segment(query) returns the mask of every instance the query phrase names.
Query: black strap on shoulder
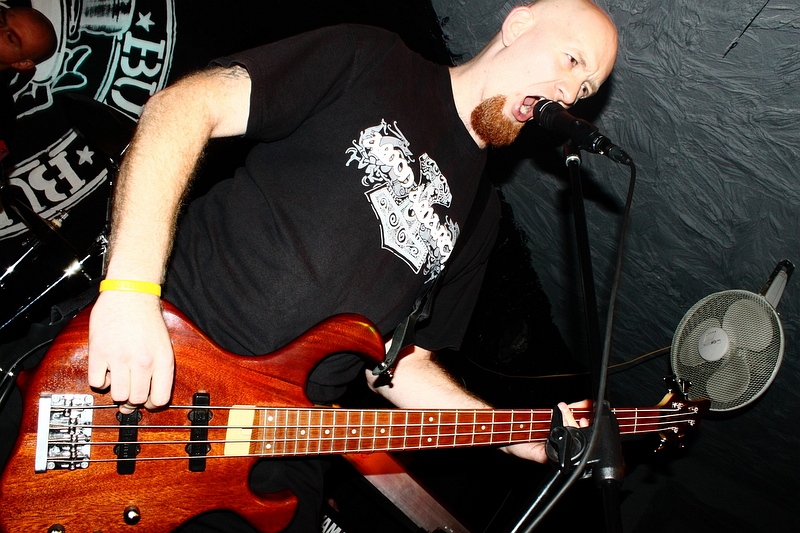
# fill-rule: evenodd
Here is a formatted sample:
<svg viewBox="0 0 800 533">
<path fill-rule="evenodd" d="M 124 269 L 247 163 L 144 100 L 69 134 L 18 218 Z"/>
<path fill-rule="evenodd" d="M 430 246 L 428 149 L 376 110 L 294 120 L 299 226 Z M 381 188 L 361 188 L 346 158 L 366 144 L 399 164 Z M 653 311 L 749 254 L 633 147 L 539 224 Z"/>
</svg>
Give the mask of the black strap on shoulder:
<svg viewBox="0 0 800 533">
<path fill-rule="evenodd" d="M 394 331 L 390 348 L 386 355 L 385 359 L 371 371 L 374 376 L 385 375 L 391 378 L 397 357 L 401 349 L 413 344 L 415 335 L 415 330 L 417 322 L 424 320 L 429 316 L 433 301 L 443 278 L 448 265 L 452 264 L 459 250 L 465 247 L 465 242 L 461 246 L 457 244 L 450 256 L 446 265 L 426 291 L 417 298 L 412 312 L 400 322 Z M 492 189 L 491 183 L 488 178 L 482 177 L 479 183 L 473 203 L 461 233 L 464 237 L 464 241 L 469 238 L 480 217 L 489 198 L 489 194 Z"/>
</svg>

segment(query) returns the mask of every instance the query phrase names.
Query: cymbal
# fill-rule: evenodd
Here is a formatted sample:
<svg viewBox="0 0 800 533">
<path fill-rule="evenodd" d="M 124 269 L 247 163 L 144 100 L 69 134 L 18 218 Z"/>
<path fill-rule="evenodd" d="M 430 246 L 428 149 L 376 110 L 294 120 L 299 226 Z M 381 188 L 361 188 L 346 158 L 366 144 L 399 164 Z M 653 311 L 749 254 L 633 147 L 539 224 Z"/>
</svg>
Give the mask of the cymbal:
<svg viewBox="0 0 800 533">
<path fill-rule="evenodd" d="M 115 163 L 119 164 L 123 154 L 132 139 L 136 125 L 136 121 L 117 110 L 96 100 L 83 95 L 72 93 L 67 93 L 60 96 L 61 104 L 69 124 Z"/>
<path fill-rule="evenodd" d="M 0 207 L 15 214 L 28 228 L 36 239 L 45 245 L 74 257 L 79 255 L 75 247 L 61 233 L 55 223 L 43 218 L 33 211 L 21 198 L 24 194 L 17 186 L 0 183 Z"/>
</svg>

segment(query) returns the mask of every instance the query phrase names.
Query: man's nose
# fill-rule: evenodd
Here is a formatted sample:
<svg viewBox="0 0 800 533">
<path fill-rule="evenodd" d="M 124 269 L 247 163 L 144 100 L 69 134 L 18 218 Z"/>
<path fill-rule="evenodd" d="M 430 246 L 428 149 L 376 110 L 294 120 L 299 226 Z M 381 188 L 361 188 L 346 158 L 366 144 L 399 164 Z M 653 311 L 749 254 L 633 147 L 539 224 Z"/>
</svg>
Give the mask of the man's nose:
<svg viewBox="0 0 800 533">
<path fill-rule="evenodd" d="M 578 101 L 581 84 L 580 82 L 564 81 L 558 85 L 557 89 L 558 93 L 557 101 L 566 107 L 569 107 L 573 105 Z"/>
</svg>

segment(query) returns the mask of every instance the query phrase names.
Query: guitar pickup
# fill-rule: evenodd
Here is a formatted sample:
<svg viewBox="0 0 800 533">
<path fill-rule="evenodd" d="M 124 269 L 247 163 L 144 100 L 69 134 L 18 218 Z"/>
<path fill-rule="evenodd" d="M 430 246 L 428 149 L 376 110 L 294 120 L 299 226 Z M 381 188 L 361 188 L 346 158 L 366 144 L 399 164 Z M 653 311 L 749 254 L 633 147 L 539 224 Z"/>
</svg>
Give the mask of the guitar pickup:
<svg viewBox="0 0 800 533">
<path fill-rule="evenodd" d="M 213 414 L 210 409 L 193 409 L 188 413 L 188 418 L 191 422 L 192 428 L 190 432 L 190 439 L 191 443 L 187 444 L 185 449 L 190 458 L 188 466 L 190 472 L 201 472 L 205 470 L 206 466 L 206 456 L 212 448 L 208 442 L 208 425 L 213 416 Z M 199 407 L 210 406 L 210 394 L 206 392 L 198 392 L 193 395 L 193 406 Z"/>
<path fill-rule="evenodd" d="M 129 475 L 134 473 L 135 469 L 135 457 L 139 454 L 140 448 L 137 442 L 138 438 L 138 424 L 142 418 L 141 412 L 137 409 L 133 413 L 127 414 L 117 412 L 116 417 L 120 424 L 118 444 L 114 446 L 114 452 L 117 456 L 117 473 L 123 475 Z"/>
</svg>

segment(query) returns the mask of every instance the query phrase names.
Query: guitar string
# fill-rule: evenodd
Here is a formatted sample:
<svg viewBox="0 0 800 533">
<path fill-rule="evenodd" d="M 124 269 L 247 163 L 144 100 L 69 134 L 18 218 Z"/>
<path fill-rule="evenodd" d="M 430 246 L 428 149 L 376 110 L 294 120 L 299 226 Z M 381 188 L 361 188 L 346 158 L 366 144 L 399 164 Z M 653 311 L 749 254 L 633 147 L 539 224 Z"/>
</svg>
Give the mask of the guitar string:
<svg viewBox="0 0 800 533">
<path fill-rule="evenodd" d="M 325 428 L 332 428 L 340 430 L 360 428 L 365 429 L 371 428 L 380 429 L 405 428 L 425 428 L 446 426 L 465 427 L 480 425 L 493 428 L 489 430 L 473 431 L 474 435 L 485 435 L 491 433 L 526 433 L 530 431 L 550 431 L 549 427 L 545 429 L 513 428 L 506 430 L 495 429 L 504 426 L 530 424 L 545 424 L 547 421 L 516 421 L 486 422 L 424 422 L 399 424 L 390 422 L 384 423 L 377 421 L 373 424 L 350 424 L 342 423 L 334 425 L 329 422 L 322 421 L 318 424 L 307 422 L 264 424 L 196 425 L 139 425 L 133 426 L 113 424 L 79 424 L 81 428 L 118 430 L 123 429 L 134 429 L 138 431 L 157 430 L 214 430 L 219 431 L 231 428 L 245 430 L 319 430 Z M 676 412 L 674 413 L 661 413 L 650 415 L 636 415 L 617 419 L 620 428 L 656 425 L 661 422 L 671 424 L 690 424 L 694 421 L 691 417 L 684 420 L 677 419 L 686 413 Z M 50 429 L 61 430 L 67 430 L 77 426 L 75 424 L 55 422 L 49 425 Z M 454 435 L 467 436 L 472 433 L 454 433 Z M 627 422 L 632 420 L 633 423 L 624 424 L 619 422 Z M 420 436 L 428 436 L 421 432 Z"/>
<path fill-rule="evenodd" d="M 71 460 L 72 463 L 97 462 L 167 460 L 185 460 L 194 457 L 209 459 L 216 458 L 308 455 L 319 455 L 366 451 L 362 446 L 349 449 L 347 445 L 363 441 L 372 441 L 374 451 L 397 451 L 409 449 L 442 448 L 455 448 L 475 445 L 475 435 L 489 436 L 491 441 L 478 443 L 484 445 L 495 445 L 546 440 L 546 436 L 515 441 L 512 437 L 516 434 L 548 434 L 550 429 L 532 429 L 515 429 L 497 432 L 501 434 L 508 433 L 511 440 L 495 439 L 494 431 L 479 433 L 455 433 L 451 435 L 439 435 L 435 442 L 432 436 L 421 435 L 404 435 L 398 436 L 362 435 L 327 436 L 317 435 L 304 438 L 279 438 L 269 439 L 269 443 L 274 447 L 266 453 L 227 455 L 208 455 L 194 456 L 184 455 L 172 457 L 144 457 Z M 78 445 L 144 445 L 148 446 L 165 445 L 177 446 L 184 445 L 235 443 L 259 443 L 264 445 L 267 438 L 243 440 L 155 441 L 119 442 L 100 442 Z M 620 424 L 621 435 L 635 434 L 637 426 L 655 426 L 650 432 L 669 430 L 677 431 L 674 420 L 660 421 L 660 419 L 680 416 L 680 412 L 670 412 L 664 409 L 648 408 L 647 411 L 667 411 L 666 415 L 655 416 L 657 422 L 626 424 Z M 138 430 L 157 429 L 207 429 L 218 431 L 229 426 L 187 426 L 137 426 Z M 304 426 L 232 426 L 237 429 L 273 430 L 300 429 Z M 120 426 L 108 426 L 96 425 L 92 428 L 119 430 Z M 404 446 L 393 446 L 390 441 L 403 439 Z M 419 444 L 411 447 L 406 443 L 409 438 L 413 441 L 419 439 Z M 385 446 L 377 448 L 375 443 L 382 440 L 387 441 Z M 489 426 L 506 426 L 510 422 L 497 422 Z M 345 444 L 343 449 L 334 449 L 337 441 Z M 405 424 L 406 427 L 425 427 L 420 424 Z M 68 463 L 65 459 L 53 458 L 62 463 Z M 349 414 L 356 411 L 335 411 Z M 283 444 L 282 452 L 275 450 Z M 631 417 L 636 421 L 643 417 Z M 294 450 L 286 450 L 294 444 Z M 301 450 L 297 450 L 297 444 L 301 444 Z M 331 444 L 330 449 L 322 444 Z M 680 420 L 676 423 L 692 422 Z M 461 425 L 475 425 L 462 422 Z M 438 424 L 443 426 L 459 424 Z M 650 416 L 643 418 L 650 419 L 655 417 Z M 463 442 L 457 442 L 460 436 Z M 65 443 L 56 442 L 57 446 Z M 465 436 L 470 442 L 464 441 Z"/>
<path fill-rule="evenodd" d="M 268 453 L 241 453 L 234 455 L 211 455 L 191 456 L 187 455 L 154 457 L 146 456 L 140 456 L 125 458 L 63 459 L 59 460 L 60 463 L 70 464 L 83 463 L 99 463 L 141 461 L 186 460 L 193 458 L 208 459 L 257 458 L 320 455 L 331 455 L 345 453 L 364 453 L 365 449 L 359 448 L 350 449 L 346 447 L 342 449 L 328 449 L 323 447 L 321 443 L 335 444 L 336 441 L 345 441 L 346 439 L 338 438 L 312 442 L 321 445 L 315 449 L 288 450 L 284 447 L 282 451 L 273 450 Z M 436 449 L 472 447 L 474 443 L 464 442 L 445 445 L 438 443 L 425 444 L 421 442 L 418 446 L 390 446 L 373 450 L 377 452 L 383 452 L 402 451 L 412 449 Z M 241 442 L 251 444 L 264 442 L 259 439 L 241 440 Z M 546 435 L 526 442 L 540 442 L 546 440 Z M 204 444 L 204 441 L 188 441 L 181 444 Z M 505 442 L 486 442 L 482 445 L 493 445 L 506 444 Z M 141 444 L 153 445 L 161 443 L 145 441 Z M 297 444 L 297 440 L 290 440 L 285 442 Z M 539 430 L 539 433 L 549 433 L 549 430 Z M 175 441 L 163 444 L 179 445 Z M 110 445 L 114 443 L 105 442 L 96 444 Z M 673 429 L 671 425 L 661 429 Z M 116 443 L 136 445 L 140 443 Z M 371 440 L 371 437 L 365 437 L 366 440 Z M 227 441 L 217 441 L 222 443 Z"/>
<path fill-rule="evenodd" d="M 321 442 L 331 443 L 340 442 L 371 441 L 390 442 L 394 440 L 404 439 L 420 440 L 419 446 L 426 446 L 421 442 L 436 440 L 439 446 L 448 448 L 451 437 L 454 445 L 459 446 L 467 443 L 457 442 L 475 436 L 491 438 L 487 441 L 479 440 L 478 444 L 491 445 L 532 442 L 545 439 L 547 437 L 537 437 L 529 439 L 519 438 L 514 440 L 513 435 L 521 436 L 527 434 L 550 434 L 550 428 L 505 431 L 461 433 L 441 433 L 437 435 L 428 435 L 422 434 L 414 435 L 402 434 L 398 435 L 342 434 L 297 436 L 271 437 L 240 439 L 165 440 L 109 441 L 94 441 L 90 443 L 77 443 L 78 446 L 88 445 L 95 446 L 138 445 L 168 445 L 177 446 L 193 444 L 249 444 L 258 443 L 299 444 Z M 634 424 L 620 425 L 621 435 L 633 435 L 674 429 L 676 424 L 686 423 L 687 421 L 663 420 L 648 424 L 653 428 L 636 432 Z M 86 427 L 116 431 L 120 427 L 95 425 Z M 278 427 L 276 433 L 286 429 L 293 430 L 306 429 L 294 426 Z M 259 426 L 235 426 L 234 429 L 265 429 Z M 227 430 L 228 426 L 213 426 L 208 429 L 215 431 Z M 58 445 L 73 445 L 54 439 L 48 442 Z M 386 450 L 388 447 L 374 445 L 373 451 Z M 509 434 L 512 438 L 500 440 L 499 435 Z M 162 429 L 157 427 L 146 426 L 138 429 Z M 69 426 L 51 426 L 56 429 L 65 429 Z M 185 426 L 180 429 L 191 429 Z M 471 439 L 471 443 L 477 442 Z"/>
<path fill-rule="evenodd" d="M 84 428 L 115 430 L 126 427 L 147 433 L 156 430 L 208 430 L 217 432 L 231 428 L 263 431 L 262 438 L 237 440 L 229 439 L 174 441 L 94 442 L 77 444 L 77 446 L 106 446 L 129 445 L 150 447 L 158 445 L 181 446 L 232 443 L 261 444 L 263 453 L 228 455 L 183 455 L 172 457 L 142 457 L 98 459 L 67 459 L 56 457 L 50 458 L 61 464 L 98 462 L 168 460 L 186 460 L 194 457 L 209 459 L 220 458 L 307 455 L 318 455 L 370 451 L 363 446 L 363 441 L 372 441 L 372 451 L 397 451 L 409 449 L 448 448 L 475 446 L 475 437 L 490 437 L 489 441 L 480 441 L 478 445 L 497 445 L 545 440 L 550 428 L 537 429 L 534 425 L 547 423 L 536 418 L 550 416 L 551 410 L 508 409 L 496 410 L 423 410 L 373 409 L 368 411 L 376 416 L 373 424 L 339 424 L 340 431 L 325 435 L 321 430 L 326 424 L 325 418 L 336 420 L 339 415 L 349 421 L 352 414 L 357 414 L 363 420 L 364 409 L 338 409 L 237 406 L 200 406 L 202 410 L 216 411 L 257 410 L 266 417 L 269 412 L 279 419 L 291 419 L 295 414 L 293 426 L 269 422 L 251 426 L 233 424 L 224 426 L 189 426 L 185 425 L 129 426 L 92 424 L 80 426 Z M 636 434 L 638 426 L 648 426 L 647 432 L 671 430 L 677 433 L 676 423 L 692 423 L 691 420 L 661 420 L 686 414 L 675 408 L 654 407 L 650 408 L 620 408 L 612 410 L 622 415 L 632 410 L 634 417 L 618 416 L 618 421 L 634 420 L 633 424 L 619 424 L 621 434 Z M 421 416 L 429 416 L 428 426 L 481 426 L 484 432 L 438 434 L 436 440 L 422 431 L 426 426 Z M 381 435 L 364 432 L 354 435 L 341 433 L 343 427 L 385 430 L 387 425 L 391 430 L 397 427 L 420 428 L 420 435 Z M 420 417 L 420 422 L 399 424 L 393 422 L 396 417 L 408 418 L 409 413 Z M 309 430 L 311 435 L 299 437 L 284 436 L 287 432 Z M 115 404 L 82 407 L 89 409 L 105 409 L 118 408 Z M 51 429 L 69 429 L 74 426 L 67 424 L 51 424 Z M 575 410 L 576 417 L 588 417 L 591 413 L 587 410 Z M 197 410 L 198 406 L 175 406 L 170 409 L 183 410 Z M 481 421 L 478 415 L 492 415 L 492 421 Z M 54 411 L 69 411 L 80 406 L 60 407 Z M 47 442 L 62 447 L 70 444 L 54 440 Z M 459 415 L 474 417 L 471 421 L 458 421 Z M 495 416 L 499 413 L 511 418 L 497 421 Z M 402 446 L 393 445 L 392 440 L 403 440 Z M 495 438 L 507 433 L 510 440 Z M 418 445 L 408 446 L 409 438 L 413 442 L 418 440 Z M 442 415 L 455 415 L 455 422 Z M 510 424 L 521 424 L 521 428 L 511 428 Z M 335 447 L 337 442 L 345 444 L 341 449 Z M 313 414 L 318 415 L 318 423 L 314 423 Z M 272 438 L 267 438 L 267 432 L 272 432 Z M 525 420 L 515 418 L 524 414 Z M 358 442 L 358 447 L 347 447 Z M 380 414 L 389 421 L 380 420 Z M 527 434 L 528 438 L 515 438 Z M 534 434 L 546 435 L 534 438 Z M 439 423 L 433 424 L 438 417 Z"/>
<path fill-rule="evenodd" d="M 349 422 L 350 415 L 355 414 L 363 417 L 364 410 L 276 408 L 257 408 L 265 415 L 272 413 L 279 418 L 288 420 L 294 418 L 295 422 L 281 424 L 277 422 L 267 421 L 257 425 L 230 424 L 226 425 L 135 425 L 81 424 L 80 427 L 99 429 L 113 429 L 128 428 L 140 430 L 190 430 L 194 429 L 207 430 L 221 430 L 229 427 L 254 430 L 269 429 L 316 429 L 328 426 L 336 428 L 398 428 L 442 426 L 488 426 L 492 428 L 491 432 L 503 433 L 493 428 L 513 424 L 521 427 L 510 431 L 516 433 L 530 432 L 532 428 L 525 429 L 525 424 L 544 424 L 547 420 L 537 420 L 537 416 L 551 411 L 505 410 L 459 410 L 441 411 L 442 414 L 455 415 L 456 420 L 450 420 L 445 417 L 430 416 L 433 412 L 421 410 L 369 410 L 376 415 L 373 423 L 338 423 L 326 419 L 325 414 L 346 417 Z M 677 417 L 686 414 L 676 409 L 654 408 L 635 409 L 633 416 L 617 417 L 618 422 L 633 420 L 633 427 L 651 425 L 653 418 L 657 421 L 664 418 Z M 482 421 L 478 417 L 471 420 L 459 420 L 459 415 L 467 416 L 471 413 L 473 417 L 480 414 L 500 413 L 511 417 L 507 420 Z M 407 421 L 409 413 L 420 415 L 429 415 L 428 421 L 421 420 L 417 422 L 398 424 L 392 420 L 399 415 L 404 415 Z M 70 429 L 75 423 L 50 423 L 52 429 Z M 239 407 L 207 407 L 210 411 L 242 409 Z M 574 414 L 580 418 L 587 418 L 591 413 L 585 410 L 577 410 Z M 116 405 L 92 406 L 103 409 L 116 408 Z M 683 421 L 669 421 L 673 423 L 692 423 L 691 419 Z M 192 409 L 194 407 L 172 406 L 177 409 Z M 625 408 L 615 410 L 623 414 L 627 414 Z M 528 415 L 521 420 L 517 415 Z M 320 415 L 315 422 L 313 414 Z M 483 430 L 475 435 L 487 434 Z M 470 435 L 467 433 L 461 433 L 457 435 Z"/>
<path fill-rule="evenodd" d="M 63 459 L 55 458 L 61 463 L 67 464 L 145 461 L 186 460 L 194 458 L 203 459 L 260 458 L 318 455 L 335 455 L 345 453 L 364 453 L 368 451 L 360 447 L 352 449 L 345 448 L 341 449 L 322 449 L 322 443 L 334 444 L 338 441 L 349 442 L 344 438 L 331 438 L 327 439 L 313 439 L 309 441 L 288 439 L 282 443 L 316 443 L 320 445 L 318 449 L 287 450 L 285 446 L 282 451 L 272 450 L 268 453 L 253 453 L 230 455 L 208 455 L 192 456 L 188 455 L 155 457 L 145 456 L 138 456 L 129 458 L 77 459 Z M 422 443 L 416 446 L 410 446 L 406 443 L 408 438 L 414 440 L 422 436 L 398 436 L 393 439 L 404 439 L 404 445 L 398 446 L 388 446 L 371 450 L 377 452 L 405 451 L 411 449 L 441 449 L 471 447 L 475 446 L 474 441 L 448 444 L 437 443 L 433 442 L 429 445 Z M 263 444 L 263 439 L 244 439 L 240 441 L 223 440 L 215 441 L 170 441 L 110 442 L 94 443 L 89 446 L 125 444 L 130 445 L 157 445 L 168 444 L 174 446 L 192 444 L 223 443 L 227 442 L 255 444 Z M 482 442 L 478 444 L 489 446 L 515 443 L 514 441 L 504 442 Z M 546 435 L 531 440 L 515 442 L 540 442 L 546 440 Z M 351 437 L 349 443 L 357 439 L 373 441 L 373 437 Z M 674 426 L 668 425 L 660 428 L 660 430 L 675 430 Z M 534 430 L 539 433 L 549 434 L 549 430 Z M 622 435 L 636 434 L 635 432 L 627 433 L 621 431 Z"/>
<path fill-rule="evenodd" d="M 548 421 L 553 409 L 522 409 L 518 408 L 500 409 L 362 409 L 311 407 L 271 406 L 255 406 L 237 405 L 229 406 L 217 405 L 213 406 L 169 405 L 168 410 L 239 411 L 248 411 L 329 414 L 333 416 L 366 412 L 378 415 L 391 415 L 403 416 L 410 414 L 429 415 L 479 415 L 494 416 L 498 414 L 507 415 L 531 415 L 535 417 L 545 417 Z M 611 409 L 613 414 L 642 413 L 653 412 L 657 413 L 670 412 L 679 413 L 683 410 L 678 407 L 663 407 L 656 406 L 643 408 L 625 407 Z M 106 410 L 119 408 L 118 404 L 100 404 L 98 405 L 52 406 L 50 412 L 65 411 L 77 409 L 94 410 Z M 593 410 L 582 408 L 572 410 L 573 415 L 579 418 L 591 416 Z M 155 411 L 156 416 L 162 411 Z"/>
<path fill-rule="evenodd" d="M 502 421 L 460 420 L 457 412 L 455 421 L 440 416 L 437 422 L 433 416 L 427 422 L 422 420 L 412 423 L 397 424 L 392 420 L 393 416 L 389 415 L 389 421 L 376 415 L 373 423 L 332 423 L 323 416 L 319 416 L 316 421 L 312 416 L 304 417 L 295 411 L 281 413 L 283 409 L 264 409 L 264 414 L 274 413 L 277 418 L 286 422 L 268 420 L 257 425 L 232 424 L 224 425 L 132 425 L 128 426 L 103 424 L 80 424 L 80 427 L 98 429 L 119 429 L 125 427 L 135 428 L 139 430 L 220 430 L 230 427 L 254 430 L 267 429 L 278 430 L 282 429 L 315 430 L 326 427 L 337 429 L 346 428 L 355 431 L 355 428 L 382 428 L 383 432 L 387 428 L 423 428 L 435 426 L 481 427 L 481 431 L 474 431 L 476 435 L 486 434 L 487 424 L 493 433 L 501 433 L 505 431 L 496 429 L 509 425 L 509 431 L 516 433 L 523 433 L 533 430 L 527 424 L 544 424 L 546 421 L 536 419 L 535 412 L 529 420 L 522 420 L 514 416 L 520 413 L 508 413 L 511 419 Z M 635 413 L 633 417 L 618 417 L 618 422 L 632 420 L 634 428 L 651 424 L 653 419 L 681 416 L 681 412 L 666 413 L 650 409 L 654 413 L 646 414 Z M 58 430 L 68 430 L 77 424 L 52 422 L 49 427 Z M 363 411 L 340 411 L 349 419 L 351 414 L 363 415 Z M 305 412 L 308 416 L 315 412 Z"/>
</svg>

